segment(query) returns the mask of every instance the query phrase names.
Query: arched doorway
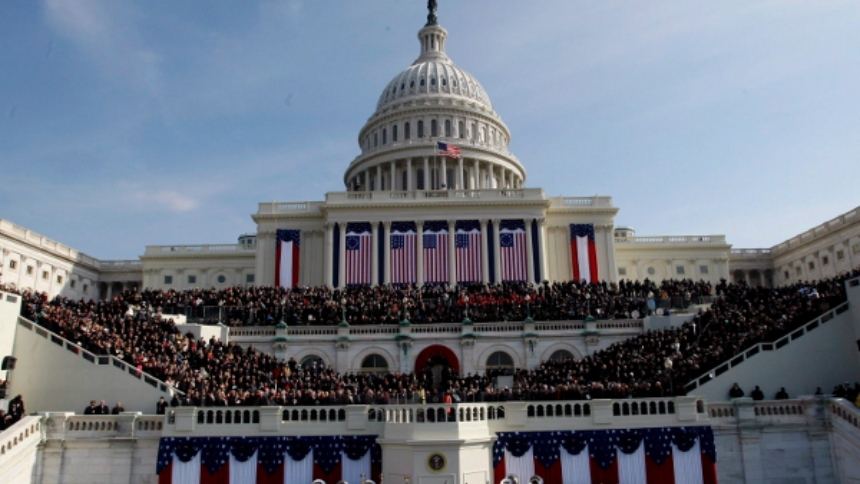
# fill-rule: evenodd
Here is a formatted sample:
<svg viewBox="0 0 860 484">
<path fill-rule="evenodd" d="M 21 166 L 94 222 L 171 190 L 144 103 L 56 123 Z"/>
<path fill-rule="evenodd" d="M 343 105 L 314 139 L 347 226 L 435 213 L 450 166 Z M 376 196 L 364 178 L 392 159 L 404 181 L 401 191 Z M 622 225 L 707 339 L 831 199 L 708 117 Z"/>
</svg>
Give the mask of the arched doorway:
<svg viewBox="0 0 860 484">
<path fill-rule="evenodd" d="M 453 377 L 459 376 L 460 372 L 459 361 L 453 351 L 446 347 L 441 345 L 432 345 L 419 353 L 415 363 L 415 372 L 425 378 L 432 380 L 432 385 L 434 389 L 444 391 L 447 384 Z M 428 401 L 436 401 L 431 399 L 428 394 Z"/>
<path fill-rule="evenodd" d="M 452 369 L 459 375 L 460 369 L 459 360 L 452 350 L 442 345 L 431 345 L 420 352 L 416 359 L 414 367 L 416 373 L 423 371 L 432 357 L 439 356 L 443 358 Z"/>
</svg>

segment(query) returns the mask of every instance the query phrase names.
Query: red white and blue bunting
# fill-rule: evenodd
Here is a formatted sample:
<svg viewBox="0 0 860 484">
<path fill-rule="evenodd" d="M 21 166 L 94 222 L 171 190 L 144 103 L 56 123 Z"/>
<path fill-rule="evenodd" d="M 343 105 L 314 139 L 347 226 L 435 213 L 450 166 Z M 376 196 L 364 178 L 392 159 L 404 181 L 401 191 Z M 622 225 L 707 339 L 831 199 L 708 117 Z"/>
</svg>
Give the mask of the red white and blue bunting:
<svg viewBox="0 0 860 484">
<path fill-rule="evenodd" d="M 337 482 L 343 480 L 350 482 L 361 482 L 361 475 L 378 482 L 378 476 L 381 472 L 381 448 L 376 442 L 376 436 L 326 437 L 239 437 L 161 438 L 157 464 L 158 484 L 282 484 L 304 482 L 310 483 L 313 479 L 322 479 L 327 482 Z"/>
<path fill-rule="evenodd" d="M 494 483 L 514 474 L 524 483 L 534 475 L 542 477 L 545 483 L 571 484 L 614 483 L 651 484 L 693 483 L 716 484 L 716 453 L 712 428 L 705 426 L 591 431 L 527 432 L 499 433 L 493 449 Z"/>
</svg>

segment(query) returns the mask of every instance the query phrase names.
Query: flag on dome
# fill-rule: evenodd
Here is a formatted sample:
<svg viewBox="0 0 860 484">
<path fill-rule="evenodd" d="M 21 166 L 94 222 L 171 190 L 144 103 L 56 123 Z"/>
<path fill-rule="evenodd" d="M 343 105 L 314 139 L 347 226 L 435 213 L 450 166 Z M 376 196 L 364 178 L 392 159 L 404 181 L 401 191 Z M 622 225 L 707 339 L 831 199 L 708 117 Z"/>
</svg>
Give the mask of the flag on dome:
<svg viewBox="0 0 860 484">
<path fill-rule="evenodd" d="M 347 223 L 346 230 L 345 250 L 346 254 L 345 259 L 345 281 L 347 285 L 369 285 L 371 282 L 373 238 L 371 231 L 371 224 L 366 222 L 360 223 Z"/>
<path fill-rule="evenodd" d="M 447 283 L 449 280 L 448 267 L 448 224 L 446 221 L 429 221 L 424 223 L 423 234 L 424 282 L 429 283 Z"/>
<path fill-rule="evenodd" d="M 493 464 L 494 482 L 498 482 L 510 475 L 516 475 L 522 483 L 534 476 L 540 476 L 545 483 L 571 484 L 588 483 L 613 483 L 670 484 L 677 483 L 716 484 L 716 454 L 713 432 L 710 426 L 696 427 L 677 427 L 586 431 L 518 432 L 497 433 L 498 438 L 493 447 Z"/>
<path fill-rule="evenodd" d="M 482 282 L 482 247 L 480 223 L 476 220 L 470 221 L 458 221 L 455 226 L 455 242 L 457 282 Z"/>
<path fill-rule="evenodd" d="M 570 232 L 573 278 L 576 281 L 598 282 L 598 265 L 594 229 L 593 224 L 570 224 Z"/>
<path fill-rule="evenodd" d="M 501 261 L 502 281 L 526 281 L 527 277 L 527 263 L 526 234 L 525 225 L 523 220 L 502 220 L 500 224 L 499 235 L 500 257 Z"/>
<path fill-rule="evenodd" d="M 394 222 L 391 224 L 390 247 L 390 279 L 392 284 L 409 284 L 417 282 L 417 259 L 416 255 L 417 249 L 417 228 L 415 222 Z"/>
<path fill-rule="evenodd" d="M 362 473 L 378 483 L 381 472 L 381 448 L 376 442 L 376 436 L 333 436 L 329 437 L 240 437 L 162 438 L 160 442 L 156 470 L 159 484 L 231 484 L 235 483 L 284 484 L 322 479 L 327 482 L 361 482 Z"/>
<path fill-rule="evenodd" d="M 439 155 L 442 156 L 455 159 L 459 159 L 461 156 L 461 149 L 455 145 L 437 142 L 437 146 L 439 151 Z"/>
<path fill-rule="evenodd" d="M 300 258 L 300 230 L 290 230 L 280 229 L 276 231 L 276 238 L 277 242 L 276 253 L 275 284 L 288 289 L 298 286 Z"/>
</svg>

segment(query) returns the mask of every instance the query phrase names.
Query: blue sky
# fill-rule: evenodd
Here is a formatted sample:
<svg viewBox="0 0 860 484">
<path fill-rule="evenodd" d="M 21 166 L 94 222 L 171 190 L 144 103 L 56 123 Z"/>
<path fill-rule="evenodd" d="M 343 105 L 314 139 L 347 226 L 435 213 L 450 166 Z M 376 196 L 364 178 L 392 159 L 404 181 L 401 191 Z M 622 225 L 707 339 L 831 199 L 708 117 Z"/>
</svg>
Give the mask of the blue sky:
<svg viewBox="0 0 860 484">
<path fill-rule="evenodd" d="M 342 172 L 359 151 L 356 137 L 388 81 L 418 56 L 417 32 L 425 22 L 425 1 L 219 1 L 5 0 L 0 7 L 0 216 L 101 259 L 136 258 L 150 244 L 233 243 L 239 234 L 256 230 L 250 216 L 261 201 L 321 200 L 326 191 L 342 191 Z M 860 47 L 860 2 L 855 0 L 707 1 L 440 1 L 439 19 L 449 33 L 448 55 L 481 82 L 512 133 L 511 149 L 528 169 L 527 187 L 543 187 L 548 195 L 611 195 L 620 211 L 615 224 L 635 226 L 638 235 L 725 234 L 735 247 L 769 247 L 860 204 Z"/>
</svg>

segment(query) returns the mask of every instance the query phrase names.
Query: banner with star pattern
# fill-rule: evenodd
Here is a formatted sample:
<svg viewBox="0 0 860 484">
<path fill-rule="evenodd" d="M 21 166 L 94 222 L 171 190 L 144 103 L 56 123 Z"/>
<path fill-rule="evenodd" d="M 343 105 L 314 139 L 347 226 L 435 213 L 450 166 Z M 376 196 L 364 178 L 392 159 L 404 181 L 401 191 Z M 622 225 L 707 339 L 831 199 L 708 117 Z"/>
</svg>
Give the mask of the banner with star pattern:
<svg viewBox="0 0 860 484">
<path fill-rule="evenodd" d="M 509 475 L 516 475 L 521 483 L 534 476 L 540 476 L 546 483 L 575 484 L 604 483 L 665 484 L 686 483 L 717 484 L 716 451 L 711 426 L 673 427 L 619 430 L 498 433 L 493 449 L 494 482 L 499 482 Z"/>
<path fill-rule="evenodd" d="M 236 437 L 162 438 L 159 446 L 157 470 L 159 484 L 284 484 L 322 479 L 326 482 L 361 482 L 361 474 L 377 482 L 381 469 L 381 447 L 376 443 L 377 436 L 331 436 L 327 437 Z"/>
</svg>

